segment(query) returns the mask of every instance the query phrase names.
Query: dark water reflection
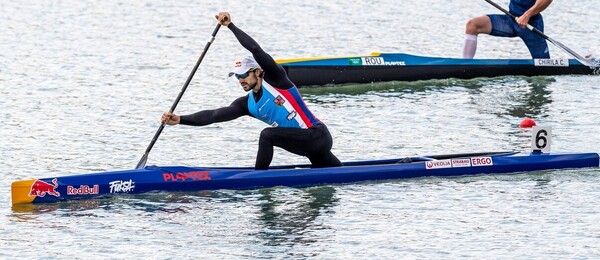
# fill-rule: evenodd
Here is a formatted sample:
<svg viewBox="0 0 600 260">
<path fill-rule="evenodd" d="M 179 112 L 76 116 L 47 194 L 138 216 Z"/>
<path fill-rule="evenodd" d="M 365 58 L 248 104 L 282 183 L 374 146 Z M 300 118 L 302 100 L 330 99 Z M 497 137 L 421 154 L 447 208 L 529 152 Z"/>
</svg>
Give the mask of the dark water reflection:
<svg viewBox="0 0 600 260">
<path fill-rule="evenodd" d="M 530 117 L 533 118 L 543 118 L 549 116 L 546 114 L 548 105 L 552 103 L 551 91 L 546 87 L 556 81 L 550 77 L 535 77 L 533 78 L 526 78 L 527 85 L 529 86 L 529 90 L 515 98 L 515 105 L 507 109 L 508 115 L 518 118 Z"/>
<path fill-rule="evenodd" d="M 515 92 L 515 88 L 519 89 L 531 87 L 528 93 L 520 90 L 518 96 L 513 97 L 513 101 L 523 103 L 522 108 L 513 110 L 526 111 L 540 111 L 541 107 L 550 103 L 550 97 L 551 93 L 545 88 L 556 81 L 553 77 L 540 76 L 536 77 L 506 76 L 505 77 L 486 78 L 466 79 L 468 80 L 458 79 L 430 80 L 406 82 L 399 81 L 371 83 L 367 84 L 344 84 L 331 86 L 305 87 L 301 90 L 306 99 L 316 103 L 322 103 L 322 98 L 328 98 L 332 96 L 341 97 L 348 97 L 360 98 L 361 95 L 371 95 L 390 98 L 410 98 L 410 94 L 423 94 L 429 92 L 438 92 L 459 91 L 474 96 L 487 94 L 495 92 L 487 89 L 492 87 L 501 92 L 510 93 Z M 508 114 L 516 116 L 523 116 L 530 112 L 517 112 Z"/>
<path fill-rule="evenodd" d="M 525 117 L 538 118 L 547 118 L 547 109 L 552 103 L 552 93 L 548 87 L 556 81 L 554 77 L 541 76 L 533 77 L 507 76 L 508 77 L 482 78 L 465 80 L 457 79 L 433 80 L 409 82 L 382 82 L 367 84 L 350 84 L 321 87 L 306 87 L 301 90 L 309 101 L 320 104 L 333 103 L 343 98 L 348 99 L 369 100 L 375 97 L 384 99 L 389 98 L 418 102 L 425 96 L 451 92 L 463 93 L 469 96 L 469 105 L 476 106 L 479 111 L 484 114 L 493 114 L 501 118 L 508 117 L 520 119 Z"/>
<path fill-rule="evenodd" d="M 324 214 L 329 214 L 333 213 L 331 208 L 338 201 L 335 197 L 335 188 L 328 186 L 316 187 L 296 190 L 287 196 L 278 196 L 276 190 L 272 189 L 264 189 L 260 191 L 259 205 L 260 209 L 257 220 L 262 229 L 255 235 L 262 240 L 264 245 L 270 247 L 290 247 L 306 245 L 317 242 L 323 238 L 314 235 L 312 232 L 329 228 L 318 221 L 318 217 Z M 297 197 L 290 200 L 290 196 Z"/>
</svg>

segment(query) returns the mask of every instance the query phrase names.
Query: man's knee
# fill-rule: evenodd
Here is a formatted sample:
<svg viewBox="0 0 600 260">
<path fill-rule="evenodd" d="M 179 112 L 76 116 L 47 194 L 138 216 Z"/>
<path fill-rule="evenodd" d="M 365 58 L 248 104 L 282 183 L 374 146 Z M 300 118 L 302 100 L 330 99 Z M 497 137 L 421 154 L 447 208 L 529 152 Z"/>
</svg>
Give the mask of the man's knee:
<svg viewBox="0 0 600 260">
<path fill-rule="evenodd" d="M 476 35 L 480 33 L 488 33 L 491 29 L 491 23 L 490 19 L 486 16 L 479 16 L 481 17 L 476 17 L 469 20 L 466 24 L 465 28 L 465 33 L 467 34 Z"/>
<path fill-rule="evenodd" d="M 275 128 L 266 128 L 262 130 L 259 137 L 259 142 L 271 142 L 273 135 L 273 129 Z"/>
<path fill-rule="evenodd" d="M 465 32 L 466 34 L 470 34 L 474 35 L 476 31 L 476 27 L 475 23 L 473 19 L 469 19 L 471 20 L 468 20 L 465 26 Z"/>
</svg>

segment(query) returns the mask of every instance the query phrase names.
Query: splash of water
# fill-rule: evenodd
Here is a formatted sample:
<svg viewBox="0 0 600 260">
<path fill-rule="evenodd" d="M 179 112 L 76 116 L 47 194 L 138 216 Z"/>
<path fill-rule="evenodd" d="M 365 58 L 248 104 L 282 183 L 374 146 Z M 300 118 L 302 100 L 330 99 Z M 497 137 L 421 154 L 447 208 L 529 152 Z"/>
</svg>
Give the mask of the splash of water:
<svg viewBox="0 0 600 260">
<path fill-rule="evenodd" d="M 599 58 L 592 54 L 589 54 L 585 56 L 586 59 L 591 62 L 592 66 L 589 67 L 593 69 L 593 74 L 595 75 L 599 75 L 600 73 L 600 58 Z"/>
<path fill-rule="evenodd" d="M 593 74 L 595 75 L 599 75 L 600 73 L 600 59 L 593 59 L 591 60 L 594 65 L 593 70 Z"/>
</svg>

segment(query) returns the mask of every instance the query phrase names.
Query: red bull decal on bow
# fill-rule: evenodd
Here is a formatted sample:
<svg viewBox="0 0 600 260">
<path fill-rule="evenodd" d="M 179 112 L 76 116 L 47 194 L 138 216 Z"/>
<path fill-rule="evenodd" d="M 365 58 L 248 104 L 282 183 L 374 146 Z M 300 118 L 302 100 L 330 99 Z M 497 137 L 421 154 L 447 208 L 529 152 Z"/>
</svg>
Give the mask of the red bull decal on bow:
<svg viewBox="0 0 600 260">
<path fill-rule="evenodd" d="M 93 187 L 91 187 L 87 185 L 81 185 L 77 188 L 78 187 L 70 186 L 71 185 L 67 186 L 67 195 L 95 195 L 99 194 L 99 185 L 93 185 Z"/>
<path fill-rule="evenodd" d="M 60 193 L 55 189 L 59 187 L 58 186 L 57 180 L 55 177 L 52 181 L 53 185 L 48 183 L 41 180 L 35 180 L 31 186 L 31 188 L 29 194 L 30 197 L 43 197 L 47 194 L 57 197 L 59 197 Z"/>
</svg>

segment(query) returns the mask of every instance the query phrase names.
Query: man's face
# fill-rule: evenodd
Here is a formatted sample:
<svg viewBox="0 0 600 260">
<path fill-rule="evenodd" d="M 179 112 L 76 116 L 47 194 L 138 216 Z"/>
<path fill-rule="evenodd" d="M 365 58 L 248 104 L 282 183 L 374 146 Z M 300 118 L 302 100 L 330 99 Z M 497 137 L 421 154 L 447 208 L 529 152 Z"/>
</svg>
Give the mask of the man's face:
<svg viewBox="0 0 600 260">
<path fill-rule="evenodd" d="M 257 69 L 252 69 L 242 74 L 235 74 L 235 76 L 238 80 L 238 81 L 245 91 L 247 92 L 254 89 L 258 83 L 258 79 L 255 75 L 259 72 L 255 70 Z"/>
</svg>

